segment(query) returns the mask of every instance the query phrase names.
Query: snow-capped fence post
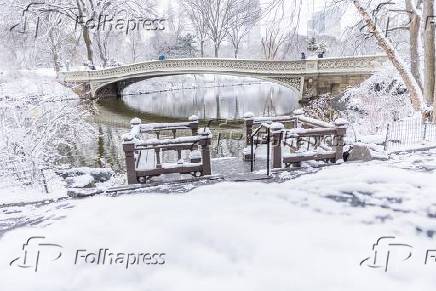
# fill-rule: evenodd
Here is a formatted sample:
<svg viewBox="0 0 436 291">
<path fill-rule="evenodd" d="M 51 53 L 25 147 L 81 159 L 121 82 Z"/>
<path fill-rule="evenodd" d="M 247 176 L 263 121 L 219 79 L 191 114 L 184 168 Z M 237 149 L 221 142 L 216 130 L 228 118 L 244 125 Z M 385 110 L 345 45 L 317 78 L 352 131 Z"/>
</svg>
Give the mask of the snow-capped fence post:
<svg viewBox="0 0 436 291">
<path fill-rule="evenodd" d="M 423 140 L 426 141 L 427 139 L 428 126 L 429 122 L 427 120 L 426 122 L 425 120 L 424 125 Z"/>
<path fill-rule="evenodd" d="M 140 132 L 141 134 L 140 126 L 142 122 L 140 118 L 134 118 L 130 121 L 131 131 L 130 133 L 133 135 L 134 138 L 139 138 Z"/>
<path fill-rule="evenodd" d="M 210 137 L 205 143 L 201 145 L 201 154 L 202 158 L 203 170 L 202 174 L 205 175 L 211 175 L 212 172 L 211 167 L 210 145 L 211 142 Z M 209 136 L 209 132 L 206 131 L 201 134 L 204 136 Z"/>
<path fill-rule="evenodd" d="M 199 120 L 198 116 L 194 115 L 193 115 L 188 118 L 189 122 L 190 121 L 189 126 L 191 129 L 193 137 L 194 136 L 198 134 Z"/>
<path fill-rule="evenodd" d="M 135 155 L 135 145 L 134 138 L 131 134 L 127 134 L 123 136 L 123 150 L 125 154 L 126 165 L 127 175 L 128 184 L 136 184 L 137 182 L 136 172 Z"/>
<path fill-rule="evenodd" d="M 386 136 L 384 144 L 384 151 L 387 151 L 388 147 L 388 144 L 390 139 L 390 135 L 391 131 L 390 133 L 391 128 L 390 127 L 390 123 L 388 123 L 387 126 L 386 132 Z"/>
<path fill-rule="evenodd" d="M 348 122 L 347 120 L 340 118 L 335 120 L 336 132 L 334 139 L 335 143 L 333 146 L 336 152 L 336 156 L 335 161 L 336 162 L 343 159 L 344 138 L 346 134 Z"/>
<path fill-rule="evenodd" d="M 284 127 L 285 126 L 281 123 L 272 123 L 270 129 L 271 127 L 272 135 L 272 165 L 273 169 L 280 168 L 282 168 L 282 145 L 281 147 L 282 139 L 282 131 L 281 131 Z"/>
</svg>

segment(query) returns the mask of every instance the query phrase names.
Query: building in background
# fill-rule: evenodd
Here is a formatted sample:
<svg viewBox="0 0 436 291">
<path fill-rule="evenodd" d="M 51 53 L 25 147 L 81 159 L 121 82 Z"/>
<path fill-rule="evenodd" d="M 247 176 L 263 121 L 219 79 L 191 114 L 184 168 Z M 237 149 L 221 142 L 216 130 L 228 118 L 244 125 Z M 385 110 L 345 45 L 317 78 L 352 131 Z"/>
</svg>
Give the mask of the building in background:
<svg viewBox="0 0 436 291">
<path fill-rule="evenodd" d="M 308 36 L 327 36 L 334 37 L 340 39 L 343 29 L 342 20 L 345 13 L 346 9 L 339 7 L 323 7 L 323 9 L 315 12 L 312 15 L 309 19 L 307 24 L 308 28 L 307 27 Z"/>
</svg>

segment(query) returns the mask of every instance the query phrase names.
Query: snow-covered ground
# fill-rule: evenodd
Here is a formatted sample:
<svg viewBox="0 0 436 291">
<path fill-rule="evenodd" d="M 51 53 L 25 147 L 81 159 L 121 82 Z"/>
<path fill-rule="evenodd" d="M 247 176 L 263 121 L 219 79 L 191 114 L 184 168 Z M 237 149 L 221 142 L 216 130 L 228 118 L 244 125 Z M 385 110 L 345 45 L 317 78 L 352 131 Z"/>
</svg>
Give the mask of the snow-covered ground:
<svg viewBox="0 0 436 291">
<path fill-rule="evenodd" d="M 10 290 L 251 290 L 431 290 L 435 283 L 436 262 L 431 257 L 425 262 L 427 250 L 435 249 L 436 213 L 436 150 L 420 153 L 399 155 L 386 162 L 349 163 L 328 167 L 314 173 L 281 183 L 221 183 L 200 187 L 183 194 L 134 194 L 115 197 L 102 196 L 86 199 L 2 209 L 2 222 L 18 220 L 23 226 L 4 233 L 0 241 L 0 281 Z M 85 263 L 82 257 L 75 254 L 98 253 L 100 248 L 116 253 L 164 253 L 165 264 L 149 265 L 136 262 L 130 266 L 125 262 L 98 264 Z M 8 265 L 14 259 L 22 256 L 23 243 L 31 236 L 44 236 L 42 242 L 61 245 L 49 249 L 39 246 L 41 259 L 36 273 L 33 268 L 19 268 L 17 262 Z M 395 243 L 411 245 L 391 250 L 388 272 L 384 272 L 384 268 L 372 268 L 373 245 L 381 236 L 396 236 Z M 386 257 L 379 257 L 376 265 L 383 265 Z M 52 261 L 59 250 L 63 253 L 59 259 Z M 404 261 L 410 251 L 413 255 Z M 370 256 L 371 260 L 359 264 Z"/>
<path fill-rule="evenodd" d="M 166 185 L 168 191 L 151 190 L 113 197 L 104 195 L 78 200 L 67 198 L 63 180 L 48 171 L 49 194 L 38 188 L 18 188 L 10 181 L 0 179 L 0 283 L 8 290 L 239 290 L 402 290 L 431 290 L 436 282 L 435 240 L 436 230 L 436 149 L 421 152 L 392 154 L 388 161 L 374 161 L 363 163 L 347 163 L 321 168 L 311 168 L 309 164 L 292 174 L 283 171 L 273 183 L 247 182 L 225 182 L 202 186 L 191 184 L 183 185 L 183 191 L 171 191 L 171 186 Z M 74 96 L 71 91 L 56 83 L 53 74 L 45 71 L 23 72 L 0 76 L 0 93 L 10 98 Z M 107 253 L 126 253 L 111 264 L 109 254 L 106 262 L 91 263 L 98 253 L 103 254 L 107 248 Z M 160 254 L 158 264 L 146 264 L 145 253 Z M 382 236 L 396 236 L 384 239 L 376 246 L 378 257 L 374 262 L 373 244 Z"/>
</svg>

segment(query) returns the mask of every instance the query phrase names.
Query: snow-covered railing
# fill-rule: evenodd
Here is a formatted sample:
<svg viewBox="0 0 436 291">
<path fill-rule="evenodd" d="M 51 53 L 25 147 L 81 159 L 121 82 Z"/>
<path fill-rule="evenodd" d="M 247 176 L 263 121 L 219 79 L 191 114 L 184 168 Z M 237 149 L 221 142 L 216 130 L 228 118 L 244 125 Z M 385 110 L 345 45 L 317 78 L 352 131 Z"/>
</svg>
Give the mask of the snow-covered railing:
<svg viewBox="0 0 436 291">
<path fill-rule="evenodd" d="M 58 78 L 67 83 L 79 84 L 84 87 L 84 91 L 89 92 L 90 98 L 102 98 L 118 96 L 125 86 L 148 78 L 186 74 L 221 74 L 251 77 L 274 82 L 298 91 L 300 97 L 304 96 L 312 85 L 306 86 L 310 82 L 322 76 L 329 80 L 332 75 L 331 84 L 344 83 L 349 84 L 348 76 L 352 76 L 358 80 L 365 78 L 377 71 L 387 60 L 386 56 L 378 55 L 370 55 L 368 56 L 359 56 L 289 60 L 260 60 L 209 58 L 169 59 L 162 61 L 156 60 L 96 70 L 59 72 Z M 344 81 L 338 81 L 338 77 Z"/>
<path fill-rule="evenodd" d="M 280 168 L 284 165 L 287 167 L 291 165 L 300 166 L 302 161 L 317 160 L 321 160 L 335 163 L 343 158 L 344 138 L 346 134 L 347 126 L 347 121 L 341 119 L 337 119 L 334 124 L 328 127 L 310 128 L 304 128 L 302 127 L 290 129 L 285 129 L 283 124 L 277 123 L 272 124 L 270 129 L 272 137 L 272 168 Z"/>
<path fill-rule="evenodd" d="M 269 150 L 272 142 L 272 152 L 273 168 L 281 168 L 283 163 L 286 167 L 291 164 L 300 165 L 302 161 L 313 160 L 323 160 L 335 162 L 342 159 L 345 133 L 347 123 L 344 119 L 339 119 L 333 124 L 309 117 L 304 115 L 304 111 L 300 109 L 295 111 L 289 116 L 267 117 L 254 117 L 251 113 L 245 114 L 246 140 L 247 146 L 244 151 L 244 159 L 253 161 L 254 155 L 254 146 L 261 144 L 267 144 L 267 163 L 269 167 Z M 289 147 L 289 152 L 284 151 Z M 257 125 L 256 129 L 253 128 Z"/>
<path fill-rule="evenodd" d="M 161 132 L 166 131 L 171 131 L 175 139 L 176 135 L 176 130 L 190 130 L 193 136 L 198 134 L 198 117 L 194 115 L 190 117 L 188 122 L 166 123 L 152 123 L 142 124 L 141 119 L 137 118 L 132 119 L 130 123 L 131 127 L 131 132 L 129 133 L 133 136 L 139 137 L 142 133 L 156 134 L 157 138 L 159 138 Z"/>
<path fill-rule="evenodd" d="M 250 112 L 244 114 L 245 131 L 246 139 L 246 146 L 249 146 L 251 143 L 251 136 L 253 132 L 253 127 L 257 126 L 261 126 L 263 124 L 282 123 L 289 128 L 296 128 L 300 127 L 309 128 L 334 128 L 334 125 L 320 120 L 309 117 L 304 115 L 304 110 L 300 109 L 296 109 L 291 115 L 285 116 L 261 117 L 256 117 Z M 258 144 L 262 144 L 266 142 L 265 137 L 265 133 L 260 139 L 256 139 L 257 135 L 253 141 Z"/>
<path fill-rule="evenodd" d="M 123 136 L 123 149 L 125 153 L 128 184 L 145 183 L 150 177 L 173 173 L 186 174 L 191 174 L 195 176 L 211 175 L 211 168 L 210 147 L 212 136 L 208 129 L 202 130 L 198 135 L 198 118 L 191 117 L 189 122 L 183 123 L 161 123 L 141 124 L 140 119 L 136 118 L 131 121 L 131 129 L 130 133 Z M 167 151 L 177 151 L 177 163 L 163 163 L 161 160 L 161 153 Z M 152 167 L 144 166 L 141 162 L 143 151 L 154 151 L 154 163 Z M 191 129 L 193 136 L 176 137 L 175 131 L 179 129 Z M 165 130 L 169 130 L 173 132 L 173 138 L 159 139 L 159 133 Z M 182 158 L 182 151 L 190 151 L 190 162 L 184 162 Z M 157 138 L 142 139 L 141 133 L 156 133 Z"/>
<path fill-rule="evenodd" d="M 93 80 L 101 80 L 109 78 L 119 78 L 128 75 L 143 72 L 184 72 L 222 72 L 227 73 L 231 72 L 259 74 L 297 74 L 330 73 L 338 71 L 343 72 L 353 72 L 357 71 L 372 72 L 386 62 L 386 56 L 382 55 L 369 55 L 365 56 L 356 56 L 315 59 L 297 60 L 266 60 L 223 58 L 200 58 L 178 59 L 167 59 L 164 61 L 155 60 L 109 68 L 100 70 L 82 71 L 63 71 L 59 73 L 59 78 L 66 82 L 85 82 Z"/>
</svg>

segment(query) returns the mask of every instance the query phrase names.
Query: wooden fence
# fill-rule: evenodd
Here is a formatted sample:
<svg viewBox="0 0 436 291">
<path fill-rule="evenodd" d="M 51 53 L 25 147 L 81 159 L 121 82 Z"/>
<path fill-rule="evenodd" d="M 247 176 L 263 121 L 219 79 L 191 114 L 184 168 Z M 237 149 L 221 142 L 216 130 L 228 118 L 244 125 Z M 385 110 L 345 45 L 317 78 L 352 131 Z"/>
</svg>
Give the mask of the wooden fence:
<svg viewBox="0 0 436 291">
<path fill-rule="evenodd" d="M 159 123 L 141 124 L 141 120 L 136 118 L 131 121 L 131 130 L 129 134 L 123 136 L 123 149 L 125 153 L 127 173 L 127 179 L 129 184 L 146 183 L 150 177 L 173 173 L 186 174 L 191 174 L 196 176 L 211 175 L 211 166 L 210 147 L 212 135 L 209 130 L 203 129 L 199 134 L 198 122 L 198 118 L 192 117 L 189 122 L 179 123 Z M 141 163 L 142 153 L 146 151 L 153 151 L 155 156 L 153 167 L 144 167 Z M 178 159 L 176 163 L 161 163 L 161 153 L 166 151 L 176 151 Z M 176 137 L 176 130 L 190 130 L 192 136 Z M 186 162 L 182 161 L 182 151 L 190 151 L 190 161 Z M 172 132 L 172 138 L 167 138 L 161 139 L 161 132 L 168 131 Z M 144 133 L 151 133 L 155 134 L 156 138 L 141 139 Z"/>
<path fill-rule="evenodd" d="M 347 127 L 347 123 L 344 119 L 339 119 L 333 124 L 305 116 L 303 110 L 298 110 L 291 116 L 267 117 L 260 117 L 246 116 L 245 120 L 246 142 L 247 147 L 244 153 L 244 159 L 252 161 L 252 165 L 255 158 L 255 154 L 254 147 L 263 144 L 267 144 L 267 172 L 269 173 L 270 152 L 272 152 L 272 167 L 275 168 L 289 167 L 291 165 L 300 166 L 302 161 L 317 160 L 322 160 L 331 162 L 335 162 L 343 158 L 344 136 L 345 138 Z"/>
</svg>

